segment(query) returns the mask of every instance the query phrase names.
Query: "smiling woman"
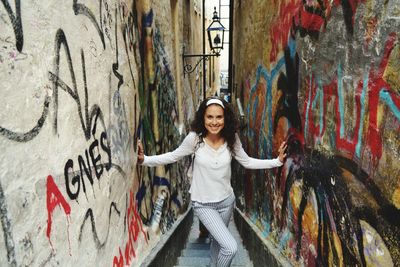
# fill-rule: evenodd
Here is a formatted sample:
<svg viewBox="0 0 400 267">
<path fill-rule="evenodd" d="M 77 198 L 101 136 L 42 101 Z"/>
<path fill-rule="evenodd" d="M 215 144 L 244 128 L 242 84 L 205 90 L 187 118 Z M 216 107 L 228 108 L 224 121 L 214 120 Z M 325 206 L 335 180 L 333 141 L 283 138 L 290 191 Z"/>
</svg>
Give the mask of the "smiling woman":
<svg viewBox="0 0 400 267">
<path fill-rule="evenodd" d="M 178 148 L 171 152 L 153 156 L 145 156 L 142 144 L 138 141 L 138 162 L 146 166 L 155 166 L 173 163 L 188 155 L 193 155 L 193 176 L 190 190 L 193 209 L 200 220 L 211 234 L 211 266 L 230 266 L 237 249 L 236 241 L 228 229 L 228 225 L 234 208 L 235 196 L 231 184 L 231 162 L 233 156 L 243 167 L 251 169 L 264 169 L 282 166 L 286 156 L 285 152 L 286 144 L 282 143 L 279 149 L 279 156 L 274 159 L 256 159 L 248 156 L 243 148 L 237 133 L 237 119 L 230 104 L 224 100 L 217 98 L 208 98 L 202 102 L 191 125 L 191 131 L 186 137 Z"/>
<path fill-rule="evenodd" d="M 214 141 L 220 141 L 215 144 L 216 145 L 220 145 L 224 142 L 223 138 L 219 138 L 221 130 L 223 129 L 224 125 L 224 109 L 220 106 L 216 104 L 211 104 L 206 110 L 205 117 L 204 115 L 204 120 L 205 128 L 207 129 L 208 133 L 206 137 L 208 142 L 214 143 Z"/>
</svg>

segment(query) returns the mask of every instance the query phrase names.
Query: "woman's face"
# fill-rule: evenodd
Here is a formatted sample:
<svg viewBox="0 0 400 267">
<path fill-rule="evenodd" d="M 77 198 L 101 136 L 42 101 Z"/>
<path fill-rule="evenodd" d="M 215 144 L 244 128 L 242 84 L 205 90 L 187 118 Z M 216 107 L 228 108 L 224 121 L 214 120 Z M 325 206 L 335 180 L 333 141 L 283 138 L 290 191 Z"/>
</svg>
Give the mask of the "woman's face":
<svg viewBox="0 0 400 267">
<path fill-rule="evenodd" d="M 224 110 L 220 105 L 214 104 L 212 104 L 206 108 L 204 116 L 204 121 L 205 127 L 207 130 L 209 134 L 214 134 L 218 135 L 224 127 Z"/>
</svg>

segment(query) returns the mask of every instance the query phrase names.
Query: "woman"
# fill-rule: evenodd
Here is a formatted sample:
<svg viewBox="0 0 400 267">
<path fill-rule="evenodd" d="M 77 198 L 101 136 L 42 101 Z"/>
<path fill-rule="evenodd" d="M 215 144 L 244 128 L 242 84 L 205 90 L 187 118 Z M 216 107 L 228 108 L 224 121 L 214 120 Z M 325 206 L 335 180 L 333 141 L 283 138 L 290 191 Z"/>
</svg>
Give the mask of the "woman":
<svg viewBox="0 0 400 267">
<path fill-rule="evenodd" d="M 191 125 L 191 131 L 176 150 L 164 154 L 153 156 L 145 156 L 142 144 L 138 141 L 138 163 L 147 166 L 163 165 L 173 163 L 188 155 L 194 155 L 192 184 L 190 189 L 192 204 L 195 213 L 208 230 L 211 236 L 211 266 L 230 266 L 237 250 L 237 243 L 227 228 L 233 211 L 235 198 L 231 184 L 231 161 L 233 156 L 244 168 L 255 169 L 262 169 L 278 167 L 282 165 L 286 156 L 285 152 L 286 144 L 282 143 L 279 149 L 279 155 L 276 159 L 268 160 L 262 160 L 249 157 L 244 150 L 236 132 L 237 122 L 234 112 L 229 103 L 218 98 L 208 98 L 202 102 Z"/>
</svg>

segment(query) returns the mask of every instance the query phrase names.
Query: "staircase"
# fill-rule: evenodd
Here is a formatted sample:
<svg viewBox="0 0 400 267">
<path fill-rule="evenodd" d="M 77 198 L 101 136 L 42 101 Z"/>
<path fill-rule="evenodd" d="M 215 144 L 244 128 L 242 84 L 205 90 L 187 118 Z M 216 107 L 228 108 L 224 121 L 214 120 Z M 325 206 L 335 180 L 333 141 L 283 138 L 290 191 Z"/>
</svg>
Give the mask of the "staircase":
<svg viewBox="0 0 400 267">
<path fill-rule="evenodd" d="M 210 238 L 199 238 L 199 223 L 198 218 L 194 216 L 192 225 L 191 230 L 184 249 L 182 251 L 181 255 L 178 259 L 178 263 L 174 267 L 187 267 L 191 266 L 202 267 L 210 266 Z M 235 238 L 238 244 L 238 250 L 236 255 L 231 265 L 233 267 L 253 267 L 253 264 L 249 257 L 247 250 L 243 246 L 242 241 L 234 222 L 232 218 L 229 224 L 229 229 Z"/>
</svg>

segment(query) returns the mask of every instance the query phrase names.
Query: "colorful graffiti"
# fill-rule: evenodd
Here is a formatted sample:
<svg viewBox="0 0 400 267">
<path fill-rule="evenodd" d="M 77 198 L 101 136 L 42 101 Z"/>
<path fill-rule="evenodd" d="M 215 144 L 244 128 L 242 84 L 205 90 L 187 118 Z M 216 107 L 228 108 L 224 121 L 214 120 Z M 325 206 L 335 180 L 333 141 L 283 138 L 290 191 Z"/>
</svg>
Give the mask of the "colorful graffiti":
<svg viewBox="0 0 400 267">
<path fill-rule="evenodd" d="M 238 174 L 245 176 L 234 183 L 239 195 L 238 205 L 260 229 L 267 238 L 271 239 L 296 266 L 397 266 L 400 262 L 400 229 L 397 222 L 400 218 L 398 197 L 399 177 L 399 152 L 400 114 L 400 97 L 395 77 L 400 72 L 393 60 L 397 57 L 399 37 L 395 20 L 385 23 L 379 7 L 375 12 L 370 10 L 372 3 L 361 1 L 335 1 L 331 4 L 325 1 L 287 1 L 279 4 L 279 22 L 272 23 L 270 30 L 272 46 L 269 52 L 272 64 L 271 71 L 260 65 L 255 71 L 254 78 L 244 77 L 242 93 L 247 109 L 247 127 L 242 134 L 246 137 L 245 145 L 250 154 L 269 159 L 276 155 L 277 144 L 284 140 L 288 142 L 288 158 L 283 168 L 273 171 L 245 171 L 238 168 Z M 342 53 L 341 48 L 350 40 L 357 43 L 354 54 L 350 57 L 353 47 Z M 381 46 L 377 45 L 376 38 L 384 39 Z M 343 30 L 348 39 L 341 38 Z M 337 43 L 336 48 L 330 46 Z"/>
<path fill-rule="evenodd" d="M 142 16 L 142 39 L 147 41 L 142 43 L 140 48 L 141 54 L 141 67 L 149 71 L 143 73 L 140 81 L 142 92 L 140 101 L 141 105 L 148 108 L 142 115 L 141 121 L 142 123 L 138 135 L 142 138 L 145 145 L 145 151 L 149 154 L 158 154 L 168 152 L 175 144 L 179 143 L 182 137 L 179 132 L 177 104 L 176 93 L 170 88 L 175 88 L 175 79 L 170 69 L 168 57 L 164 47 L 160 32 L 157 26 L 153 27 L 153 13 L 151 9 Z M 185 179 L 184 170 L 185 163 L 181 163 L 176 165 L 161 166 L 153 169 L 149 168 L 143 168 L 143 178 L 140 182 L 140 189 L 136 197 L 138 201 L 140 213 L 144 222 L 149 225 L 154 215 L 154 205 L 163 191 L 167 193 L 167 199 L 163 209 L 163 215 L 160 222 L 159 227 L 163 233 L 171 227 L 179 214 L 181 214 L 188 202 L 189 198 L 186 188 L 188 183 Z M 151 199 L 144 199 L 145 194 L 151 196 Z"/>
<path fill-rule="evenodd" d="M 352 36 L 354 24 L 355 14 L 357 7 L 364 0 L 353 0 L 337 1 L 339 0 L 329 1 L 325 0 L 321 1 L 311 1 L 289 0 L 279 5 L 279 22 L 271 25 L 270 34 L 272 37 L 272 47 L 270 53 L 270 58 L 271 62 L 277 61 L 279 52 L 287 46 L 291 36 L 298 32 L 301 37 L 309 36 L 314 39 L 318 39 L 320 32 L 324 30 L 331 16 L 332 9 L 341 7 L 343 11 L 343 20 L 344 20 L 347 32 Z"/>
<path fill-rule="evenodd" d="M 0 217 L 5 249 L 0 251 L 0 265 L 21 266 L 75 265 L 93 266 L 99 263 L 117 266 L 135 265 L 147 255 L 159 236 L 169 229 L 188 205 L 187 184 L 182 173 L 184 164 L 151 170 L 136 165 L 136 141 L 139 136 L 143 138 L 149 151 L 157 153 L 173 149 L 181 137 L 178 130 L 176 102 L 175 79 L 170 69 L 171 56 L 166 53 L 165 44 L 155 23 L 157 19 L 151 10 L 142 10 L 150 1 L 125 1 L 101 0 L 88 3 L 76 0 L 69 4 L 34 1 L 21 5 L 21 0 L 0 2 L 0 71 L 5 74 L 0 83 L 4 108 L 0 115 L 1 166 L 0 181 Z M 164 206 L 158 232 L 147 231 L 160 187 L 169 193 Z"/>
</svg>

